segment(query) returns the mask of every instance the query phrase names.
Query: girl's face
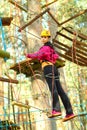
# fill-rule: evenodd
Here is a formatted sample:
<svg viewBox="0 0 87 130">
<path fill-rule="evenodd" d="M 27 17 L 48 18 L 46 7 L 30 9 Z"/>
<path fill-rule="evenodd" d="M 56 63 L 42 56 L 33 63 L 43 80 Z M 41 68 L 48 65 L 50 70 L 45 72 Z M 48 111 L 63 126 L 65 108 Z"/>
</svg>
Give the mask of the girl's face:
<svg viewBox="0 0 87 130">
<path fill-rule="evenodd" d="M 41 42 L 44 44 L 48 42 L 50 38 L 45 36 L 42 36 L 41 38 Z"/>
</svg>

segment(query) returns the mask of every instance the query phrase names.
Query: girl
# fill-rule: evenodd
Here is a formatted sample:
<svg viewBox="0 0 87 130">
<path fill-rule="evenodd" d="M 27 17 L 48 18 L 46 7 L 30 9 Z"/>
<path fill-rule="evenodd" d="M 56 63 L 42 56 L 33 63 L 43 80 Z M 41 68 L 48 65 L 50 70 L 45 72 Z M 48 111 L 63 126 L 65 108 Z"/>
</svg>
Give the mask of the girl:
<svg viewBox="0 0 87 130">
<path fill-rule="evenodd" d="M 50 39 L 51 35 L 49 30 L 43 30 L 41 33 L 41 41 L 43 44 L 43 46 L 39 49 L 40 50 L 32 54 L 27 54 L 26 57 L 29 58 L 34 59 L 38 59 L 41 63 L 42 68 L 44 75 L 49 87 L 52 97 L 52 112 L 50 116 L 49 117 L 49 118 L 57 116 L 60 116 L 61 114 L 61 110 L 60 106 L 59 97 L 58 97 L 59 95 L 61 99 L 66 111 L 66 115 L 64 119 L 62 120 L 65 121 L 66 121 L 75 117 L 75 115 L 73 113 L 72 107 L 70 101 L 68 97 L 64 91 L 60 83 L 59 76 L 59 74 L 58 70 L 55 65 L 56 60 L 60 57 L 59 56 L 55 51 L 52 44 L 51 45 Z"/>
</svg>

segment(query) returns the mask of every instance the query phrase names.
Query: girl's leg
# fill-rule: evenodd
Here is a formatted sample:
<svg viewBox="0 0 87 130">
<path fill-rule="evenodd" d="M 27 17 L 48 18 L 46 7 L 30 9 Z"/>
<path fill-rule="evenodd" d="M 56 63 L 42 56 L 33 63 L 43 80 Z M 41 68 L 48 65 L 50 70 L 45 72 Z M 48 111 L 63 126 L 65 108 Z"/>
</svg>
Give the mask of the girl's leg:
<svg viewBox="0 0 87 130">
<path fill-rule="evenodd" d="M 54 74 L 53 76 L 54 71 L 53 73 L 54 69 L 54 66 L 46 66 L 44 69 L 44 75 L 49 87 L 50 92 L 51 92 L 53 102 L 52 100 L 53 111 L 54 110 L 61 112 L 59 111 L 61 111 L 60 106 L 60 104 L 57 91 L 55 84 L 56 84 L 55 81 Z"/>
<path fill-rule="evenodd" d="M 56 68 L 55 66 L 55 70 L 56 84 L 57 90 L 60 97 L 65 108 L 66 112 L 66 114 L 72 114 L 73 112 L 71 104 L 69 99 L 67 95 L 64 91 L 61 85 L 59 78 L 59 74 L 57 69 Z"/>
</svg>

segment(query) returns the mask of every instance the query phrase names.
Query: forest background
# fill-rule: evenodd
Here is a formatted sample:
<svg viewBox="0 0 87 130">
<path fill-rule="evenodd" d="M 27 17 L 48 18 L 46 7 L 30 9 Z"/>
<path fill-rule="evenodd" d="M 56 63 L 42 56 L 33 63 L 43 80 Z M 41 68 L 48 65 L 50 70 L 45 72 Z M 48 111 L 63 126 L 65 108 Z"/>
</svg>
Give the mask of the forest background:
<svg viewBox="0 0 87 130">
<path fill-rule="evenodd" d="M 9 78 L 15 79 L 19 81 L 19 84 L 13 84 L 4 82 L 0 82 L 0 100 L 1 120 L 14 120 L 14 113 L 10 97 L 11 97 L 10 90 L 12 84 L 13 88 L 13 96 L 14 101 L 25 103 L 28 102 L 32 106 L 36 106 L 40 109 L 49 109 L 49 107 L 44 103 L 44 99 L 46 100 L 50 98 L 48 90 L 46 94 L 47 87 L 41 87 L 46 85 L 41 81 L 44 81 L 41 71 L 33 71 L 32 75 L 27 75 L 22 73 L 20 63 L 19 65 L 19 70 L 18 74 L 14 69 L 10 69 L 11 66 L 22 61 L 26 60 L 25 53 L 31 53 L 36 51 L 41 47 L 40 40 L 40 33 L 43 28 L 50 28 L 52 35 L 52 40 L 56 36 L 56 32 L 61 32 L 67 36 L 72 37 L 73 41 L 70 41 L 64 37 L 58 35 L 57 40 L 64 44 L 71 47 L 73 43 L 77 40 L 86 44 L 87 45 L 87 11 L 83 14 L 68 21 L 64 23 L 62 22 L 74 16 L 80 12 L 87 9 L 87 0 L 83 1 L 84 0 L 58 0 L 54 1 L 50 0 L 24 0 L 0 0 L 0 18 L 1 16 L 0 25 L 0 49 L 10 53 L 10 57 L 5 59 L 1 53 L 0 64 L 0 77 Z M 27 117 L 23 116 L 24 108 L 23 110 L 17 106 L 15 106 L 15 112 L 17 112 L 16 119 L 17 124 L 21 125 L 22 129 L 28 130 L 28 129 L 32 130 L 41 129 L 52 129 L 73 130 L 86 130 L 87 128 L 87 71 L 87 64 L 83 66 L 79 65 L 79 62 L 74 63 L 72 55 L 72 61 L 70 61 L 61 56 L 60 55 L 61 60 L 65 60 L 65 65 L 59 68 L 60 74 L 60 79 L 63 87 L 69 96 L 73 106 L 74 111 L 78 116 L 75 120 L 68 123 L 63 124 L 62 122 L 60 125 L 60 120 L 56 121 L 49 121 L 49 122 L 45 120 L 46 116 L 37 110 L 33 108 L 29 109 L 30 111 L 31 127 Z M 23 29 L 21 28 L 28 23 L 37 16 L 47 9 L 49 6 L 51 12 L 53 16 L 52 18 L 48 13 L 45 13 L 39 17 L 30 24 Z M 9 26 L 4 26 L 1 20 L 5 17 L 5 18 L 9 17 L 12 18 Z M 73 35 L 63 30 L 64 27 L 69 28 L 74 31 Z M 86 39 L 80 39 L 77 34 L 80 33 L 86 35 Z M 37 82 L 34 75 L 36 75 L 36 79 L 39 75 L 38 81 L 41 86 L 39 89 Z M 63 54 L 61 49 L 55 48 L 55 49 Z M 29 126 L 27 128 L 27 123 L 22 124 L 27 121 Z M 44 98 L 43 97 L 42 93 L 46 93 Z M 85 57 L 87 56 L 87 51 L 85 51 Z M 63 113 L 64 113 L 64 109 L 61 103 Z M 19 120 L 19 115 L 23 118 Z M 38 96 L 42 95 L 42 98 L 39 98 Z M 63 23 L 59 26 L 58 23 Z M 53 19 L 54 17 L 57 21 L 57 22 Z M 85 50 L 87 50 L 87 46 L 86 45 Z M 28 66 L 30 70 L 30 65 L 28 65 Z M 40 115 L 37 117 L 37 113 Z M 21 112 L 23 114 L 20 114 L 20 110 Z M 87 63 L 87 61 L 84 62 Z"/>
</svg>

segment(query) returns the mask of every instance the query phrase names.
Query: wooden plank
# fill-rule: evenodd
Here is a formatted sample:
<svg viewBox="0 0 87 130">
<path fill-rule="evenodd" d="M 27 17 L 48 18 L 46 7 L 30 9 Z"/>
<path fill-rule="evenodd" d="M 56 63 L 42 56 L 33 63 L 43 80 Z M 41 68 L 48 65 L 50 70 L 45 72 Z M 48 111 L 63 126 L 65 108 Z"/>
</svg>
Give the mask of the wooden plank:
<svg viewBox="0 0 87 130">
<path fill-rule="evenodd" d="M 26 76 L 30 76 L 33 75 L 32 71 L 33 69 L 33 71 L 36 70 L 40 69 L 40 64 L 38 60 L 32 60 L 30 61 L 28 57 L 26 60 L 22 61 L 11 66 L 10 69 L 12 69 L 16 71 L 18 73 L 16 74 L 21 73 L 27 74 L 26 75 Z"/>
<path fill-rule="evenodd" d="M 82 62 L 86 64 L 84 65 L 87 65 L 87 58 L 85 58 L 85 57 L 80 55 L 77 53 L 73 54 L 68 54 L 68 56 L 70 56 L 77 60 Z"/>
<path fill-rule="evenodd" d="M 12 20 L 13 20 L 13 17 L 0 17 L 2 21 L 2 25 L 5 26 L 9 26 L 10 25 Z"/>
<path fill-rule="evenodd" d="M 79 49 L 81 47 L 85 47 L 81 49 L 83 49 L 83 50 L 87 51 L 87 47 L 86 49 L 87 45 L 87 44 L 83 42 L 81 42 L 77 40 L 76 41 L 76 46 L 79 46 Z M 57 32 L 57 34 L 62 36 L 67 39 L 73 42 L 73 39 L 67 36 L 66 35 L 59 32 Z"/>
<path fill-rule="evenodd" d="M 76 53 L 81 54 L 81 55 L 86 57 L 87 53 L 82 51 L 82 50 L 76 47 L 75 46 L 76 52 Z M 68 54 L 72 53 L 72 46 L 71 48 L 64 54 Z"/>
<path fill-rule="evenodd" d="M 18 29 L 19 32 L 23 30 L 25 28 L 31 24 L 40 17 L 47 12 L 49 12 L 47 11 L 51 9 L 47 8 L 46 10 L 40 13 L 30 21 Z"/>
<path fill-rule="evenodd" d="M 84 63 L 87 65 L 87 58 L 81 55 L 79 55 L 76 51 L 76 56 L 75 58 L 75 54 L 71 52 L 72 53 L 64 53 L 64 55 L 71 57 L 73 60 L 73 56 L 75 61 L 75 59 Z M 55 45 L 57 48 L 62 50 L 66 52 L 66 49 L 63 48 L 58 45 L 55 44 Z M 73 62 L 73 61 L 72 60 L 72 62 Z"/>
<path fill-rule="evenodd" d="M 41 70 L 41 65 L 39 61 L 37 60 L 32 60 L 30 61 L 28 57 L 26 60 L 22 61 L 11 66 L 10 69 L 12 69 L 16 71 L 18 73 L 16 74 L 21 73 L 26 74 L 26 76 L 32 76 L 33 75 L 32 70 L 34 72 L 36 70 Z M 64 66 L 65 62 L 65 61 L 61 59 L 57 59 L 59 60 L 54 64 L 58 67 L 60 67 Z"/>
<path fill-rule="evenodd" d="M 74 48 L 76 51 L 77 52 L 85 56 L 87 55 L 87 49 L 83 47 L 80 45 L 76 44 Z M 73 49 L 71 46 L 70 49 L 65 53 L 72 52 L 72 48 Z"/>
<path fill-rule="evenodd" d="M 70 18 L 66 20 L 61 23 L 60 22 L 60 26 L 68 22 L 73 19 L 74 19 L 79 16 L 87 12 L 87 8 L 86 10 L 81 11 L 75 15 Z"/>
<path fill-rule="evenodd" d="M 14 101 L 13 100 L 12 105 L 16 105 L 17 106 L 26 108 L 30 109 L 30 106 L 19 102 Z"/>
<path fill-rule="evenodd" d="M 67 45 L 66 45 L 55 39 L 53 41 L 54 44 L 57 43 L 62 46 L 68 49 L 72 48 L 70 47 Z"/>
<path fill-rule="evenodd" d="M 87 66 L 86 64 L 81 61 L 77 61 L 77 60 L 76 58 L 73 62 L 73 58 L 71 56 L 63 54 L 57 51 L 59 55 L 67 60 L 68 60 L 78 65 L 83 66 Z"/>
<path fill-rule="evenodd" d="M 54 46 L 58 48 L 58 51 L 60 48 L 60 51 L 64 51 L 67 52 L 68 50 L 68 49 L 63 47 L 58 44 L 54 44 Z"/>
<path fill-rule="evenodd" d="M 87 66 L 87 60 L 86 56 L 87 54 L 79 50 L 77 50 L 79 49 L 75 47 L 76 52 L 73 52 L 72 48 L 73 50 L 73 48 L 63 44 L 63 43 L 60 42 L 56 40 L 54 40 L 54 46 L 59 49 L 65 52 L 64 53 L 64 54 L 61 55 L 60 53 L 60 55 L 64 58 L 68 60 L 76 63 L 77 60 L 79 63 L 79 65 L 83 65 Z M 57 45 L 57 43 L 58 43 L 58 44 Z M 64 55 L 66 56 L 63 56 Z"/>
<path fill-rule="evenodd" d="M 62 46 L 66 48 L 66 50 L 67 50 L 65 54 L 69 54 L 72 53 L 72 47 L 70 47 L 66 45 L 65 45 L 62 43 L 56 40 L 52 41 L 54 42 L 54 46 L 56 46 L 56 47 L 61 49 L 64 50 L 58 46 Z M 83 52 L 84 48 L 80 47 L 80 48 L 79 50 L 79 45 L 77 43 L 75 47 L 74 47 L 76 51 L 76 53 L 80 54 L 86 57 L 87 53 L 87 51 L 84 52 L 84 50 Z M 82 48 L 83 50 L 81 50 Z M 59 44 L 56 44 L 57 43 Z"/>
<path fill-rule="evenodd" d="M 83 47 L 82 44 L 78 43 L 80 44 L 76 44 L 76 47 L 81 50 L 85 52 L 87 52 L 87 47 Z M 87 54 L 86 53 L 86 55 L 87 55 Z"/>
<path fill-rule="evenodd" d="M 82 40 L 87 40 L 87 36 L 81 33 L 77 32 L 79 38 L 84 39 Z M 63 27 L 63 29 L 72 34 L 76 31 Z"/>
<path fill-rule="evenodd" d="M 8 82 L 18 84 L 19 83 L 18 80 L 10 79 L 5 78 L 1 77 L 0 76 L 0 81 L 4 82 Z"/>
</svg>

